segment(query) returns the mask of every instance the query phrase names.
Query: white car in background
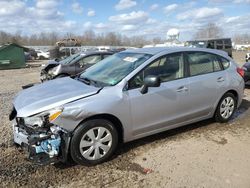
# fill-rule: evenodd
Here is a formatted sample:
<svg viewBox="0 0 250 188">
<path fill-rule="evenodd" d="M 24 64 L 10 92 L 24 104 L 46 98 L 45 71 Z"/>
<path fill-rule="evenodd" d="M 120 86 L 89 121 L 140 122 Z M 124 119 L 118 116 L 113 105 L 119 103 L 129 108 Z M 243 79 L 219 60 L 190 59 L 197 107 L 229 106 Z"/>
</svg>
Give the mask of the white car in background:
<svg viewBox="0 0 250 188">
<path fill-rule="evenodd" d="M 37 58 L 41 60 L 49 59 L 50 56 L 49 51 L 45 52 L 41 50 L 36 50 L 37 54 Z"/>
</svg>

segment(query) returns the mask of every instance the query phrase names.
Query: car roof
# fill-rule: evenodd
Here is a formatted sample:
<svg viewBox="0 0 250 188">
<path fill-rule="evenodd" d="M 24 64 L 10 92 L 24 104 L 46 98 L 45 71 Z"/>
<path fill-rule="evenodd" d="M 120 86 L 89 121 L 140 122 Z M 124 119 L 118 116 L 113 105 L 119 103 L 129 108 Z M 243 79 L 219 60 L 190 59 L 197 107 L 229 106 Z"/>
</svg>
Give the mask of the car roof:
<svg viewBox="0 0 250 188">
<path fill-rule="evenodd" d="M 155 55 L 159 53 L 167 53 L 184 52 L 195 51 L 199 51 L 213 53 L 218 54 L 224 56 L 228 56 L 227 53 L 221 50 L 211 49 L 206 48 L 202 48 L 184 47 L 148 47 L 150 48 L 146 48 L 130 49 L 119 53 L 127 52 L 138 53 L 143 53 L 148 54 Z"/>
<path fill-rule="evenodd" d="M 103 54 L 112 54 L 115 52 L 109 51 L 86 51 L 84 52 L 80 52 L 79 54 L 84 56 L 87 55 Z"/>
</svg>

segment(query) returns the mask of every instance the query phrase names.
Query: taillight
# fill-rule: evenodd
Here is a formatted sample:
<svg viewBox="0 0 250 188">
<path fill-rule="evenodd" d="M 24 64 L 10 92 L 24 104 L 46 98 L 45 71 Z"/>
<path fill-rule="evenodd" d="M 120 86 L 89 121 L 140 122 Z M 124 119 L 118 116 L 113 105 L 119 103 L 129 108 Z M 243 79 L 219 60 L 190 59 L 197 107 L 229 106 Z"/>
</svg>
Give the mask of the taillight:
<svg viewBox="0 0 250 188">
<path fill-rule="evenodd" d="M 244 77 L 244 69 L 242 68 L 237 67 L 237 71 L 240 75 L 240 76 Z"/>
</svg>

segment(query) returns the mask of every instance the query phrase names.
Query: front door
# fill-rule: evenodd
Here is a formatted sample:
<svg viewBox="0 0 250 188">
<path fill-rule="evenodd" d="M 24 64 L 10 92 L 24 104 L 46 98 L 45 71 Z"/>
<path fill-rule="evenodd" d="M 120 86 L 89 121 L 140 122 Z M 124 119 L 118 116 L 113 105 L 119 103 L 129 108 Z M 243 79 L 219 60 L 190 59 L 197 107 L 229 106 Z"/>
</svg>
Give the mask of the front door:
<svg viewBox="0 0 250 188">
<path fill-rule="evenodd" d="M 182 121 L 188 109 L 190 104 L 189 99 L 189 87 L 188 78 L 185 78 L 185 71 L 182 53 L 177 53 L 164 56 L 158 59 L 148 66 L 129 81 L 129 89 L 127 93 L 129 97 L 133 127 L 133 136 L 139 137 L 155 133 L 163 130 L 168 128 L 168 126 L 176 124 Z M 141 94 L 140 89 L 143 83 L 144 78 L 148 75 L 155 75 L 160 77 L 161 81 L 160 87 L 153 88 L 149 88 L 147 94 Z"/>
</svg>

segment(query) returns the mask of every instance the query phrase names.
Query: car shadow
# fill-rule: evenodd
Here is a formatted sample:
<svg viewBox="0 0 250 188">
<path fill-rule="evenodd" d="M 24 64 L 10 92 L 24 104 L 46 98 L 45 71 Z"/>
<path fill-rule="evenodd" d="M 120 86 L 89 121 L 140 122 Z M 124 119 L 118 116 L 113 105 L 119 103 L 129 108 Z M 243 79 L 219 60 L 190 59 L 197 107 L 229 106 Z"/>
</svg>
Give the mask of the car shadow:
<svg viewBox="0 0 250 188">
<path fill-rule="evenodd" d="M 118 155 L 129 152 L 130 150 L 147 144 L 152 143 L 156 141 L 160 141 L 165 139 L 168 138 L 181 134 L 210 125 L 211 123 L 215 123 L 214 119 L 212 118 L 210 119 L 209 119 L 198 122 L 183 126 L 173 129 L 169 130 L 159 133 L 149 136 L 127 143 L 123 144 L 123 147 L 120 147 L 117 152 Z M 250 101 L 244 99 L 243 98 L 242 103 L 238 109 L 236 110 L 235 114 L 230 122 L 233 121 L 237 120 L 237 118 L 244 114 L 250 107 Z"/>
</svg>

